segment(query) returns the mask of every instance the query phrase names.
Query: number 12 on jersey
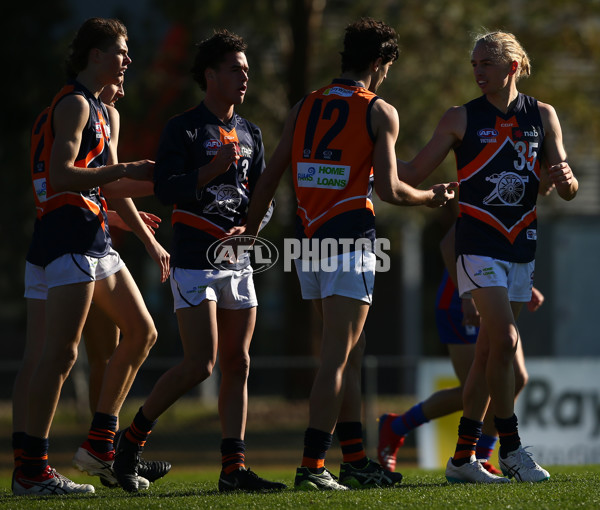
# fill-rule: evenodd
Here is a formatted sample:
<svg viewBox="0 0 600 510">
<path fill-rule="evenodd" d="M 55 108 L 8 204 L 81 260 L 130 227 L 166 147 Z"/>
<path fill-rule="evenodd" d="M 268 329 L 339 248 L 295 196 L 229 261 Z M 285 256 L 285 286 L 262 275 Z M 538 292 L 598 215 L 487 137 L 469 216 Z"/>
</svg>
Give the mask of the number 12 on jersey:
<svg viewBox="0 0 600 510">
<path fill-rule="evenodd" d="M 312 106 L 306 128 L 303 153 L 305 158 L 316 159 L 321 159 L 331 161 L 340 161 L 342 158 L 342 150 L 330 146 L 333 140 L 341 133 L 347 122 L 349 115 L 349 104 L 345 101 L 341 99 L 335 99 L 327 102 L 323 109 L 323 99 L 316 99 Z M 330 121 L 335 119 L 329 128 L 323 135 L 319 141 L 315 143 L 315 136 L 319 122 L 326 121 Z"/>
</svg>

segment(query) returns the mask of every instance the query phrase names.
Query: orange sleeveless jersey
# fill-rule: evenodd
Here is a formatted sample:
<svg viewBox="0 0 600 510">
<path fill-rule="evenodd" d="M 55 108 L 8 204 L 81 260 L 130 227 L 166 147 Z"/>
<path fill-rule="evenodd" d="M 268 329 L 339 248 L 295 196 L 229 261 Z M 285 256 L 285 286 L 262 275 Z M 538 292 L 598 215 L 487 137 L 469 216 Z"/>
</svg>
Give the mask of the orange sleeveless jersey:
<svg viewBox="0 0 600 510">
<path fill-rule="evenodd" d="M 49 173 L 50 156 L 54 139 L 54 135 L 51 118 L 56 104 L 68 94 L 79 93 L 89 100 L 89 94 L 83 93 L 78 83 L 65 85 L 55 97 L 50 107 L 41 114 L 38 120 L 42 119 L 45 111 L 48 115 L 41 127 L 41 132 L 32 137 L 32 148 L 31 164 L 32 178 L 38 173 L 45 179 L 45 204 L 42 208 L 42 215 L 65 205 L 72 205 L 89 210 L 96 214 L 104 228 L 104 218 L 102 218 L 100 203 L 106 211 L 106 203 L 102 195 L 99 195 L 99 204 L 92 200 L 83 192 L 55 192 L 50 184 Z M 108 145 L 110 138 L 110 131 L 103 106 L 92 108 L 90 104 L 90 126 L 88 131 L 93 130 L 97 134 L 93 137 L 83 137 L 80 150 L 74 165 L 81 168 L 105 166 L 108 156 Z M 41 205 L 37 202 L 41 198 L 34 185 L 34 191 L 36 195 L 36 206 Z M 37 146 L 33 145 L 34 140 Z"/>
<path fill-rule="evenodd" d="M 46 159 L 49 159 L 50 148 L 47 147 L 44 134 L 44 126 L 46 125 L 50 109 L 47 106 L 39 115 L 35 121 L 32 129 L 31 138 L 30 170 L 37 218 L 40 219 L 43 213 L 43 207 L 47 197 L 48 165 Z"/>
<path fill-rule="evenodd" d="M 304 233 L 309 238 L 328 221 L 345 212 L 363 210 L 373 219 L 374 210 L 371 198 L 373 174 L 372 161 L 374 137 L 369 128 L 369 115 L 371 106 L 377 98 L 375 94 L 347 80 L 335 80 L 332 84 L 308 95 L 300 106 L 295 126 L 292 154 L 292 168 L 298 207 L 297 213 L 302 222 Z"/>
<path fill-rule="evenodd" d="M 69 191 L 57 192 L 51 187 L 49 171 L 51 151 L 54 140 L 54 133 L 52 125 L 52 116 L 59 101 L 71 94 L 80 94 L 90 103 L 90 117 L 82 135 L 80 149 L 74 165 L 81 168 L 97 167 L 105 165 L 108 159 L 108 146 L 110 138 L 110 128 L 105 106 L 79 83 L 75 81 L 64 86 L 54 98 L 51 106 L 43 111 L 37 119 L 32 132 L 30 169 L 38 219 L 42 219 L 41 237 L 44 248 L 45 265 L 64 253 L 82 253 L 94 256 L 102 256 L 107 253 L 111 245 L 106 216 L 107 204 L 99 188 L 82 191 Z"/>
</svg>

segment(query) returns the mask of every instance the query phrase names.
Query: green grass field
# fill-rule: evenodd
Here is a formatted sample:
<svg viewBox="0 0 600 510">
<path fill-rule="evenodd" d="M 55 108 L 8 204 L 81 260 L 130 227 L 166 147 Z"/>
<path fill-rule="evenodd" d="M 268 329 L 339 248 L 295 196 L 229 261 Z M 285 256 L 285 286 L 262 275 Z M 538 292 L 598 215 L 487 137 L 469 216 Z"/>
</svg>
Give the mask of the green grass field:
<svg viewBox="0 0 600 510">
<path fill-rule="evenodd" d="M 137 495 L 130 495 L 119 489 L 107 489 L 96 483 L 96 494 L 87 496 L 12 497 L 9 476 L 0 477 L 0 507 L 14 509 L 91 509 L 100 508 L 104 510 L 165 509 L 171 508 L 194 509 L 248 508 L 273 509 L 347 509 L 358 508 L 373 509 L 380 508 L 425 509 L 531 509 L 535 510 L 554 509 L 600 509 L 600 466 L 580 466 L 550 467 L 551 480 L 537 484 L 483 485 L 451 485 L 446 482 L 442 470 L 427 471 L 415 469 L 403 469 L 404 481 L 400 488 L 327 493 L 301 492 L 290 489 L 279 493 L 263 494 L 230 493 L 221 495 L 217 489 L 218 472 L 181 470 L 174 469 L 163 479 L 151 485 L 150 489 Z M 293 470 L 273 471 L 261 469 L 260 475 L 292 485 Z M 79 482 L 88 482 L 93 479 L 67 471 L 63 473 Z"/>
</svg>

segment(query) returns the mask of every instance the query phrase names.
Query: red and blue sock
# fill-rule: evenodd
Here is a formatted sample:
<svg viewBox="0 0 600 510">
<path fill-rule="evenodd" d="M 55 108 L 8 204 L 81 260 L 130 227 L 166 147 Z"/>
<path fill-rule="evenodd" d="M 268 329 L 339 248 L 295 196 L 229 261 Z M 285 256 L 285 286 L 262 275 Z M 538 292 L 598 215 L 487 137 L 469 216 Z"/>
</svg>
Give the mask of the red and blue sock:
<svg viewBox="0 0 600 510">
<path fill-rule="evenodd" d="M 422 408 L 423 403 L 421 402 L 412 407 L 412 408 L 392 421 L 391 428 L 394 433 L 400 436 L 404 436 L 412 430 L 429 421 L 424 414 Z"/>
<path fill-rule="evenodd" d="M 482 433 L 482 434 L 477 443 L 476 448 L 476 458 L 486 461 L 490 459 L 495 447 L 498 440 L 497 436 L 492 436 Z"/>
</svg>

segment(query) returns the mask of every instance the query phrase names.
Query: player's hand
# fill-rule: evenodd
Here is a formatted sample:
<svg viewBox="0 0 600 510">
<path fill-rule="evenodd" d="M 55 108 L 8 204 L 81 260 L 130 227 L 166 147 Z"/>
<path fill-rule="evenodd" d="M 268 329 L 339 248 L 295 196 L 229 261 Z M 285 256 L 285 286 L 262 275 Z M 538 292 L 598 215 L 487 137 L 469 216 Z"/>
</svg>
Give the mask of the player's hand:
<svg viewBox="0 0 600 510">
<path fill-rule="evenodd" d="M 152 180 L 155 162 L 151 160 L 141 160 L 137 161 L 128 163 L 124 163 L 125 167 L 125 177 L 137 180 Z"/>
<path fill-rule="evenodd" d="M 154 236 L 155 232 L 159 227 L 161 222 L 161 218 L 151 213 L 144 212 L 139 210 L 139 215 L 144 223 L 148 228 Z"/>
<path fill-rule="evenodd" d="M 236 236 L 244 234 L 246 230 L 246 225 L 241 225 L 239 226 L 235 226 L 228 230 L 226 234 L 228 236 Z"/>
<path fill-rule="evenodd" d="M 154 237 L 150 237 L 148 242 L 145 246 L 148 253 L 155 262 L 159 267 L 161 275 L 161 283 L 163 283 L 168 279 L 170 272 L 170 255 L 158 242 Z"/>
<path fill-rule="evenodd" d="M 222 145 L 219 148 L 215 157 L 213 160 L 213 164 L 216 165 L 220 173 L 225 173 L 233 163 L 237 162 L 240 158 L 239 151 L 239 147 L 237 143 L 233 142 Z"/>
<path fill-rule="evenodd" d="M 428 207 L 435 208 L 443 206 L 450 200 L 454 198 L 455 194 L 454 190 L 458 188 L 458 182 L 447 183 L 437 184 L 431 187 L 430 190 L 433 194 L 430 200 L 427 204 Z"/>
<path fill-rule="evenodd" d="M 532 289 L 532 296 L 530 301 L 528 302 L 527 307 L 530 312 L 534 312 L 538 310 L 543 303 L 545 299 L 544 295 L 536 288 L 534 286 Z"/>
<path fill-rule="evenodd" d="M 548 174 L 550 178 L 555 186 L 570 186 L 573 181 L 574 176 L 572 170 L 567 162 L 562 162 L 548 168 Z"/>
<path fill-rule="evenodd" d="M 241 225 L 239 226 L 235 226 L 228 230 L 226 234 L 227 237 L 222 241 L 222 248 L 230 255 L 229 262 L 231 264 L 237 263 L 240 256 L 251 248 L 254 243 L 254 237 L 252 236 L 245 235 L 246 225 Z"/>
</svg>

